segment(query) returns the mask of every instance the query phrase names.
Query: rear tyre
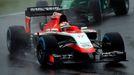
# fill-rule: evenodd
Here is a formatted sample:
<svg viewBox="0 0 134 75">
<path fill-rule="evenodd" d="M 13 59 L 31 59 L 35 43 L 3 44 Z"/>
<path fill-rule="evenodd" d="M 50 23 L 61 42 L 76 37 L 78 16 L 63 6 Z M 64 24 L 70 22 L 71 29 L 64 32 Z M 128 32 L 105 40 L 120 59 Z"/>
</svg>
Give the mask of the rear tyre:
<svg viewBox="0 0 134 75">
<path fill-rule="evenodd" d="M 46 36 L 41 36 L 39 39 L 37 47 L 37 58 L 39 62 L 41 65 L 41 66 L 45 66 L 49 63 L 51 63 L 51 64 L 53 63 L 49 62 L 49 56 L 53 53 L 54 53 L 56 49 L 57 51 L 58 47 L 59 49 L 57 41 L 55 37 L 50 35 L 44 35 Z"/>
<path fill-rule="evenodd" d="M 37 1 L 36 4 L 37 7 L 41 7 L 48 6 L 48 2 L 46 1 Z"/>
<path fill-rule="evenodd" d="M 129 9 L 129 0 L 111 0 L 111 5 L 116 15 L 119 16 L 126 15 L 128 13 Z"/>
<path fill-rule="evenodd" d="M 90 12 L 92 13 L 94 21 L 97 23 L 100 23 L 102 20 L 101 7 L 100 3 L 101 5 L 100 0 L 92 0 L 89 5 L 90 7 Z"/>
<path fill-rule="evenodd" d="M 20 52 L 20 49 L 24 48 L 23 49 L 27 46 L 28 46 L 29 43 L 28 43 L 30 40 L 30 35 L 29 34 L 25 32 L 25 30 L 23 26 L 10 26 L 7 31 L 7 47 L 10 53 L 10 54 L 14 54 Z"/>
<path fill-rule="evenodd" d="M 114 59 L 118 61 L 123 60 L 126 60 L 126 54 L 124 44 L 124 42 L 120 34 L 116 32 L 113 32 L 105 34 L 103 39 L 102 42 L 102 49 L 104 53 L 107 52 L 111 52 L 116 51 L 123 52 L 123 54 L 121 55 L 117 55 L 117 60 L 116 58 Z M 118 60 L 118 59 L 119 59 L 120 60 Z"/>
</svg>

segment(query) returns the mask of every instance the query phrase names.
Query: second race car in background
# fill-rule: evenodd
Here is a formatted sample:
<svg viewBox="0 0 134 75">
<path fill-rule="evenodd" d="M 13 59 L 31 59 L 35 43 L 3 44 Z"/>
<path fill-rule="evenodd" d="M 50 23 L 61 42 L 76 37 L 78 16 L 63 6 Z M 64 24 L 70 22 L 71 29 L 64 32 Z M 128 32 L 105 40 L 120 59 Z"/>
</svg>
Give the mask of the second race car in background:
<svg viewBox="0 0 134 75">
<path fill-rule="evenodd" d="M 54 65 L 55 64 L 65 64 L 86 63 L 105 62 L 103 61 L 111 62 L 115 62 L 126 61 L 126 53 L 123 40 L 121 36 L 118 32 L 114 32 L 106 33 L 103 38 L 104 39 L 98 39 L 100 36 L 96 30 L 86 27 L 79 27 L 76 25 L 74 25 L 70 24 L 66 16 L 66 15 L 63 14 L 61 9 L 59 8 L 61 7 L 53 6 L 48 6 L 44 7 L 31 7 L 27 8 L 26 13 L 26 25 L 25 29 L 24 26 L 10 26 L 7 31 L 7 45 L 8 49 L 11 54 L 15 54 L 15 53 L 19 52 L 19 48 L 23 48 L 22 49 L 26 46 L 28 40 L 31 38 L 34 41 L 30 44 L 34 44 L 35 50 L 36 48 L 36 53 L 38 60 L 42 67 L 48 64 Z M 32 32 L 33 27 L 32 29 L 33 24 L 31 24 L 32 17 L 36 17 L 37 16 L 44 16 L 47 18 L 43 21 L 46 21 L 43 27 L 40 31 L 33 33 Z M 51 16 L 52 17 L 48 20 L 47 16 Z M 36 26 L 40 28 L 38 24 Z"/>
<path fill-rule="evenodd" d="M 68 15 L 68 18 L 71 19 L 72 19 L 73 15 L 74 16 L 73 23 L 77 18 L 77 22 L 76 20 L 77 23 L 79 18 L 80 20 L 78 21 L 82 22 L 84 18 L 84 21 L 95 22 L 100 22 L 104 19 L 102 19 L 103 15 L 113 12 L 118 16 L 126 15 L 128 13 L 129 9 L 129 0 L 39 0 L 41 1 L 37 1 L 36 5 L 39 6 L 47 6 L 48 4 L 61 6 L 62 8 L 63 9 L 64 9 L 66 15 Z"/>
</svg>

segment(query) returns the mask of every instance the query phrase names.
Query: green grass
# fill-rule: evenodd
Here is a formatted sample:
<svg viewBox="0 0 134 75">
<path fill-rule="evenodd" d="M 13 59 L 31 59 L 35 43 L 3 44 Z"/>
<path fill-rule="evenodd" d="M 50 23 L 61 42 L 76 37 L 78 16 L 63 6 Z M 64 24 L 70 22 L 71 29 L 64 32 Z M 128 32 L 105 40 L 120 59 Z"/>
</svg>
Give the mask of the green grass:
<svg viewBox="0 0 134 75">
<path fill-rule="evenodd" d="M 0 0 L 0 15 L 5 15 L 6 14 L 18 12 L 21 12 L 26 11 L 24 10 L 28 7 L 35 6 L 36 0 Z"/>
<path fill-rule="evenodd" d="M 27 7 L 31 7 L 36 6 L 36 1 L 39 1 L 37 0 L 0 0 L 0 15 L 4 15 L 12 13 L 20 12 L 24 12 Z M 50 5 L 52 4 L 53 0 L 47 0 Z"/>
</svg>

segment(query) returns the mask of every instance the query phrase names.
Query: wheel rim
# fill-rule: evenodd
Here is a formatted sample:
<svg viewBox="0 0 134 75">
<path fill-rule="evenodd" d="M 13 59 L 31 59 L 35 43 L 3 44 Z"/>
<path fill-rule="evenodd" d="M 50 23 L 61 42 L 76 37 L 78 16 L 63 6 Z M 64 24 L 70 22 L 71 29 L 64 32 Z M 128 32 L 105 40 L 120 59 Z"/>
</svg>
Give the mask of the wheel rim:
<svg viewBox="0 0 134 75">
<path fill-rule="evenodd" d="M 43 48 L 39 48 L 37 52 L 37 57 L 40 62 L 41 62 L 41 60 L 43 57 L 44 53 L 42 49 Z"/>
</svg>

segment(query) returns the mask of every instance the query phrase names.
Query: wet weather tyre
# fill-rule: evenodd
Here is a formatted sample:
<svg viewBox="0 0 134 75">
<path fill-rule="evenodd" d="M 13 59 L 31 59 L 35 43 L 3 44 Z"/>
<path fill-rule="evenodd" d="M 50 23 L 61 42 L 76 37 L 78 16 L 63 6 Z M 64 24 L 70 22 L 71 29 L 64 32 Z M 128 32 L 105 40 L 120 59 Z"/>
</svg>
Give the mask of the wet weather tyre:
<svg viewBox="0 0 134 75">
<path fill-rule="evenodd" d="M 116 51 L 114 50 L 118 51 L 125 52 L 124 43 L 122 38 L 120 34 L 116 32 L 110 32 L 112 33 L 107 33 L 105 34 L 103 39 L 102 42 L 102 48 L 103 52 L 107 52 Z"/>
<path fill-rule="evenodd" d="M 48 2 L 46 1 L 37 1 L 36 4 L 37 7 L 41 7 L 48 6 Z"/>
<path fill-rule="evenodd" d="M 10 26 L 7 31 L 7 47 L 9 51 L 10 54 L 13 54 L 18 53 L 20 48 L 23 48 L 28 45 L 28 41 L 30 40 L 30 35 L 29 34 L 25 32 L 25 30 L 23 26 Z"/>
<path fill-rule="evenodd" d="M 114 51 L 119 52 L 121 52 L 121 54 L 117 54 L 111 58 L 114 60 L 112 62 L 116 63 L 121 61 L 125 61 L 126 59 L 126 54 L 123 40 L 120 34 L 116 32 L 113 32 L 105 34 L 103 39 L 102 42 L 102 49 L 103 53 L 112 52 L 116 52 Z"/>
<path fill-rule="evenodd" d="M 102 21 L 102 17 L 101 10 L 100 0 L 92 0 L 89 5 L 91 6 L 89 7 L 90 9 L 91 14 L 92 13 L 94 21 L 97 23 L 100 23 Z"/>
<path fill-rule="evenodd" d="M 111 2 L 110 2 L 113 9 L 116 15 L 119 16 L 126 15 L 128 13 L 129 9 L 129 0 L 111 0 Z"/>
<path fill-rule="evenodd" d="M 44 35 L 46 36 L 41 36 L 39 39 L 37 47 L 37 58 L 39 62 L 41 65 L 41 66 L 45 66 L 48 65 L 49 61 L 49 57 L 54 51 L 58 49 L 58 45 L 57 41 L 55 37 L 50 35 Z"/>
</svg>

